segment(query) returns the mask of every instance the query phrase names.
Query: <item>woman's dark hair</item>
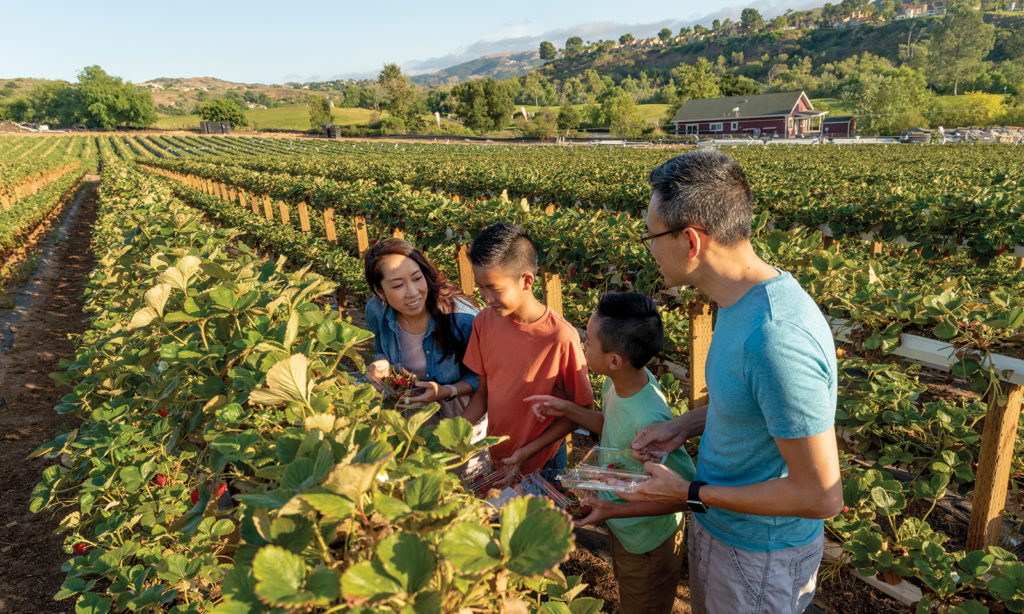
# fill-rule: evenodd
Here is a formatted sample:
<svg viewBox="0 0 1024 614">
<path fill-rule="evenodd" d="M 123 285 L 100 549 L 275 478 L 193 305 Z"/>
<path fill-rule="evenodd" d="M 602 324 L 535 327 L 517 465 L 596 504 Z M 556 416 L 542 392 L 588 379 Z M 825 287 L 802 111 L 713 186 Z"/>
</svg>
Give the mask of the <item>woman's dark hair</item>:
<svg viewBox="0 0 1024 614">
<path fill-rule="evenodd" d="M 421 251 L 405 240 L 396 238 L 386 238 L 372 245 L 364 255 L 364 269 L 366 282 L 375 293 L 383 294 L 383 275 L 380 269 L 380 263 L 384 256 L 395 254 L 405 256 L 413 260 L 419 267 L 426 281 L 428 289 L 426 308 L 435 322 L 434 337 L 443 356 L 455 356 L 460 362 L 463 358 L 467 340 L 457 339 L 453 320 L 456 309 L 456 301 L 460 298 L 469 302 L 459 287 L 449 282 L 443 273 Z"/>
</svg>

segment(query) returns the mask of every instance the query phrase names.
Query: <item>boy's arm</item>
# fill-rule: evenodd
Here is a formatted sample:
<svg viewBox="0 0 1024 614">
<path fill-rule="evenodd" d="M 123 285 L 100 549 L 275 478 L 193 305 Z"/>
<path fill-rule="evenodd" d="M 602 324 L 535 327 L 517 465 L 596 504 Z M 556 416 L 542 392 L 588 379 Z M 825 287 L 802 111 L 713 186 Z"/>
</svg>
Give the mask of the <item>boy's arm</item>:
<svg viewBox="0 0 1024 614">
<path fill-rule="evenodd" d="M 582 501 L 582 505 L 592 507 L 591 512 L 585 517 L 576 521 L 575 525 L 580 527 L 590 524 L 595 524 L 613 518 L 625 518 L 651 516 L 658 516 L 676 513 L 683 508 L 678 504 L 670 503 L 632 502 L 615 502 L 596 496 L 590 496 Z"/>
<path fill-rule="evenodd" d="M 502 464 L 520 466 L 526 462 L 549 445 L 563 438 L 577 428 L 574 422 L 563 417 L 555 420 L 537 437 L 521 447 L 510 456 L 501 460 Z"/>
<path fill-rule="evenodd" d="M 531 403 L 533 412 L 540 421 L 548 417 L 559 418 L 563 416 L 580 426 L 597 435 L 601 434 L 603 430 L 604 415 L 593 409 L 593 402 L 583 407 L 570 401 L 549 395 L 535 395 L 525 398 L 524 402 Z"/>
<path fill-rule="evenodd" d="M 487 377 L 480 373 L 478 386 L 461 416 L 472 424 L 476 424 L 486 413 L 487 401 Z"/>
</svg>

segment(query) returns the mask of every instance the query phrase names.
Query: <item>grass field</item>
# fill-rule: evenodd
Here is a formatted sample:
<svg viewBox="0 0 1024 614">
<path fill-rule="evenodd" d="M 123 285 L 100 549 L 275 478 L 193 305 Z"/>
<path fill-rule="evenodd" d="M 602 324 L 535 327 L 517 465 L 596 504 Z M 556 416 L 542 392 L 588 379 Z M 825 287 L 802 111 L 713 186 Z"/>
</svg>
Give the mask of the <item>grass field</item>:
<svg viewBox="0 0 1024 614">
<path fill-rule="evenodd" d="M 258 130 L 272 129 L 291 130 L 310 130 L 309 124 L 308 107 L 304 105 L 292 105 L 277 108 L 248 110 L 245 113 L 250 123 Z M 374 111 L 360 108 L 332 108 L 333 122 L 340 125 L 354 125 L 367 124 L 379 114 Z M 196 115 L 162 117 L 153 127 L 160 129 L 198 129 L 200 118 Z"/>
</svg>

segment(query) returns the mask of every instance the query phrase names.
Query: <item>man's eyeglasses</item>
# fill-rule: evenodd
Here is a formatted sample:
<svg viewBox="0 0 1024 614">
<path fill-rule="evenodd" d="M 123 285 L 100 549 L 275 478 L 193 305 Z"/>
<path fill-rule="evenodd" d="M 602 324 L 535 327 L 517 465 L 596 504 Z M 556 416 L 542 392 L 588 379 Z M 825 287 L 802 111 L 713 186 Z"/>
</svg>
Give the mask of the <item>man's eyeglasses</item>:
<svg viewBox="0 0 1024 614">
<path fill-rule="evenodd" d="M 674 228 L 661 232 L 642 236 L 638 239 L 646 249 L 650 250 L 651 246 L 651 241 L 656 238 L 662 236 L 679 232 L 689 228 L 706 233 L 707 233 L 707 229 L 692 225 L 686 225 Z"/>
</svg>

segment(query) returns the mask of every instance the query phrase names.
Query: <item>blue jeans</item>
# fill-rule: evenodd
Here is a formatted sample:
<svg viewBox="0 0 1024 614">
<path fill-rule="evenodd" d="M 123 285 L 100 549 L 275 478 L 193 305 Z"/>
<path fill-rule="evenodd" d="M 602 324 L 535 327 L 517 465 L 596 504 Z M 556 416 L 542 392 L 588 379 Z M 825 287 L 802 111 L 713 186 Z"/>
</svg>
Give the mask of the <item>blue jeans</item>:
<svg viewBox="0 0 1024 614">
<path fill-rule="evenodd" d="M 550 482 L 555 482 L 557 477 L 565 473 L 567 468 L 567 448 L 564 438 L 556 455 L 545 464 L 540 471 L 541 477 Z"/>
</svg>

